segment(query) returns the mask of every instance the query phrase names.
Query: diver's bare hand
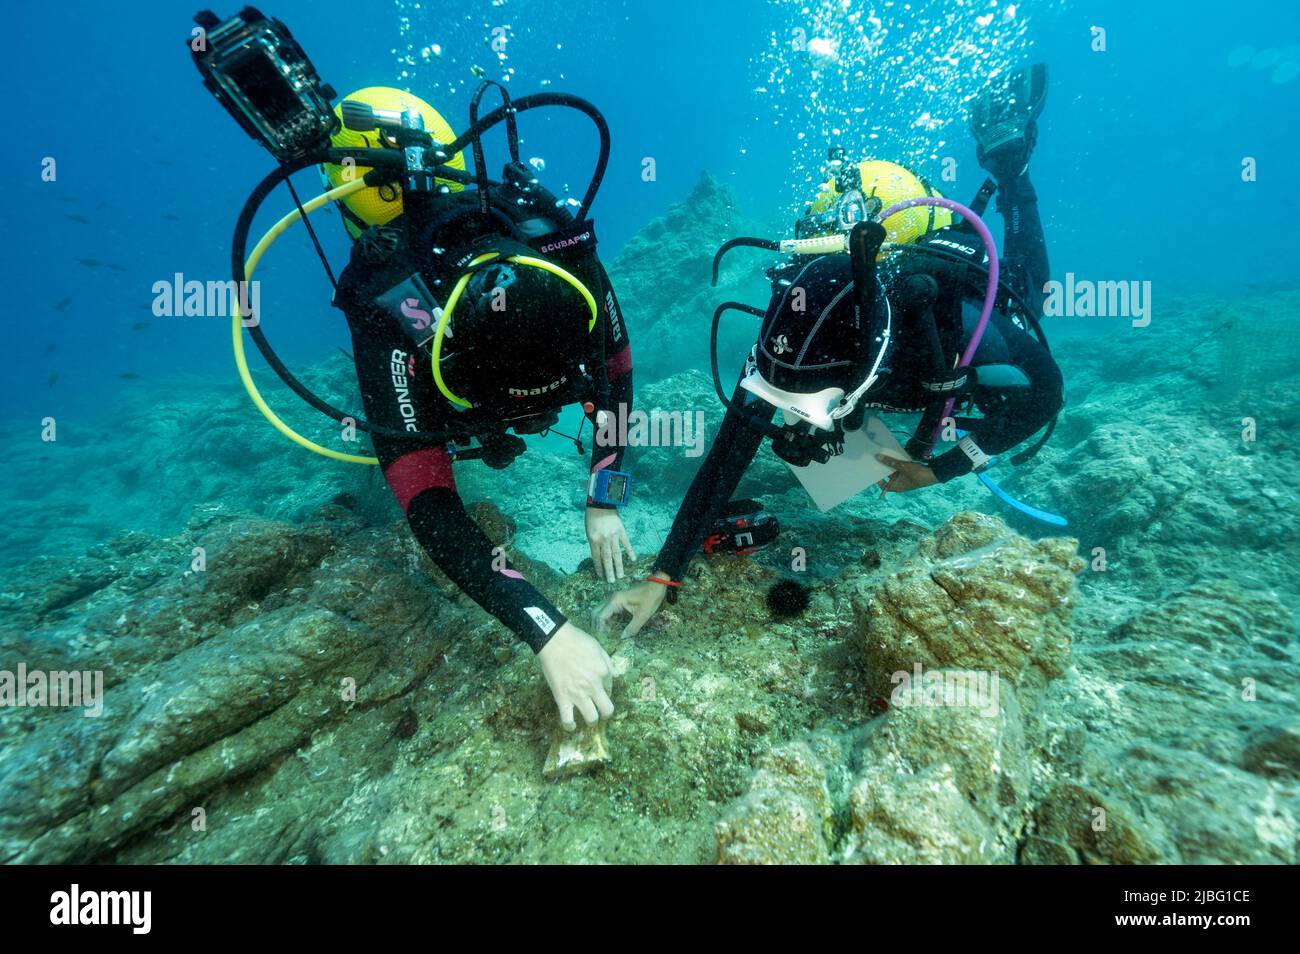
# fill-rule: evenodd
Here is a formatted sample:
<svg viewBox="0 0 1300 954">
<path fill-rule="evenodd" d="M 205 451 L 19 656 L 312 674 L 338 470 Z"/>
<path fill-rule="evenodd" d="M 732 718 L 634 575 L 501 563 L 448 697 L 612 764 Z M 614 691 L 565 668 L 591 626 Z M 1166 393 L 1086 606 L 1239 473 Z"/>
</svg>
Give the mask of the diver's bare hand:
<svg viewBox="0 0 1300 954">
<path fill-rule="evenodd" d="M 882 484 L 882 496 L 887 493 L 905 492 L 937 484 L 938 480 L 931 468 L 921 463 L 893 458 L 883 454 L 877 454 L 876 459 L 881 463 L 893 468 L 896 472 Z"/>
<path fill-rule="evenodd" d="M 558 709 L 562 726 L 568 731 L 576 729 L 575 708 L 588 725 L 613 715 L 614 708 L 611 698 L 614 670 L 610 658 L 597 640 L 567 621 L 550 639 L 538 654 L 538 659 Z"/>
<path fill-rule="evenodd" d="M 631 619 L 622 632 L 622 638 L 634 636 L 662 606 L 667 594 L 667 587 L 658 583 L 646 582 L 614 594 L 593 615 L 598 627 L 603 631 L 614 617 L 621 613 L 631 614 Z M 652 576 L 667 581 L 671 578 L 659 570 Z"/>
<path fill-rule="evenodd" d="M 633 561 L 637 559 L 617 510 L 587 507 L 585 522 L 595 572 L 597 576 L 611 583 L 624 577 L 623 550 L 627 552 L 628 558 Z"/>
</svg>

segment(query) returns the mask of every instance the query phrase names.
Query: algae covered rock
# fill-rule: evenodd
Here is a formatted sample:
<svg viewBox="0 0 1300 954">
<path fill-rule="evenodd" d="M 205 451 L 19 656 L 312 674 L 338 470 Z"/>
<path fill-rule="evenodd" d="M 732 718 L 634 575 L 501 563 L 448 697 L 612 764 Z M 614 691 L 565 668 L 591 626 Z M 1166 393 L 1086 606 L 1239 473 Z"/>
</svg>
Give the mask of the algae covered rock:
<svg viewBox="0 0 1300 954">
<path fill-rule="evenodd" d="M 976 864 L 990 861 L 984 849 L 993 841 L 992 833 L 958 788 L 952 768 L 946 765 L 938 765 L 919 774 L 890 778 L 875 774 L 862 778 L 852 790 L 850 806 L 854 837 L 854 848 L 847 860 L 851 863 L 876 864 Z"/>
<path fill-rule="evenodd" d="M 0 860 L 24 862 L 104 859 L 133 839 L 160 828 L 174 815 L 204 808 L 222 786 L 272 767 L 318 732 L 346 724 L 360 729 L 374 718 L 390 724 L 381 736 L 393 737 L 393 717 L 385 705 L 429 669 L 462 615 L 426 580 L 398 577 L 387 562 L 397 547 L 385 532 L 286 524 L 211 513 L 198 516 L 189 533 L 113 565 L 112 576 L 74 602 L 55 609 L 36 603 L 29 616 L 48 640 L 74 625 L 90 638 L 76 641 L 80 668 L 105 672 L 103 713 L 92 719 L 73 709 L 23 710 L 29 731 L 0 737 Z M 274 859 L 281 847 L 262 839 L 244 846 L 244 860 Z M 182 558 L 196 539 L 209 551 L 205 568 L 197 572 Z M 388 745 L 374 745 L 366 759 L 376 768 L 392 755 Z M 341 533 L 350 533 L 348 554 L 330 559 Z M 21 645 L 8 631 L 0 634 L 0 649 Z M 283 810 L 273 802 L 265 807 L 272 816 Z"/>
<path fill-rule="evenodd" d="M 1152 841 L 1168 846 L 1160 860 L 1186 864 L 1297 864 L 1300 833 L 1295 796 L 1281 797 L 1265 778 L 1195 753 L 1141 742 L 1116 754 L 1114 770 L 1102 776 L 1113 788 L 1125 790 L 1143 805 L 1142 829 Z"/>
<path fill-rule="evenodd" d="M 972 706 L 956 696 L 892 706 L 884 716 L 865 728 L 830 736 L 819 732 L 802 741 L 778 746 L 760 760 L 745 795 L 728 805 L 717 827 L 717 858 L 720 863 L 925 863 L 930 864 L 1011 863 L 1033 809 L 1031 760 L 1014 689 L 1006 685 L 991 705 Z"/>
<path fill-rule="evenodd" d="M 1032 766 L 1016 693 L 1008 682 L 974 694 L 956 690 L 969 674 L 941 671 L 930 674 L 940 682 L 939 692 L 894 693 L 894 703 L 866 739 L 859 760 L 863 772 L 850 797 L 852 829 L 842 848 L 854 861 L 872 863 L 1008 863 L 1014 860 L 1015 848 L 1031 811 Z"/>
<path fill-rule="evenodd" d="M 1293 718 L 1286 721 L 1268 724 L 1260 727 L 1253 732 L 1244 749 L 1242 761 L 1245 768 L 1262 775 L 1300 779 L 1300 718 Z"/>
<path fill-rule="evenodd" d="M 1044 718 L 1037 728 L 1044 749 L 1058 757 L 1042 765 L 1046 784 L 1020 857 L 1023 863 L 1296 863 L 1300 799 L 1293 782 L 1297 665 L 1289 612 L 1271 591 L 1247 589 L 1230 580 L 1201 580 L 1152 606 L 1142 606 L 1098 637 L 1077 643 L 1070 677 L 1053 683 L 1041 704 Z"/>
<path fill-rule="evenodd" d="M 915 666 L 993 671 L 1016 685 L 1040 685 L 1061 674 L 1070 653 L 1070 614 L 1077 598 L 1074 577 L 1085 564 L 1075 553 L 1076 541 L 1064 537 L 1033 542 L 1011 532 L 999 519 L 975 513 L 960 513 L 924 542 L 906 566 L 887 576 L 879 586 L 861 590 L 854 605 L 870 674 L 879 690 L 884 691 L 892 673 L 911 671 Z"/>
<path fill-rule="evenodd" d="M 716 826 L 718 864 L 823 864 L 828 861 L 827 832 L 832 812 L 825 767 L 806 743 L 795 743 L 775 749 L 762 759 L 745 797 L 732 805 Z"/>
<path fill-rule="evenodd" d="M 1159 832 L 1112 795 L 1104 795 L 1079 782 L 1067 781 L 1053 787 L 1041 800 L 1035 810 L 1031 834 L 1026 839 L 1019 860 L 1027 864 L 1154 864 L 1170 860 L 1171 846 L 1162 843 Z"/>
<path fill-rule="evenodd" d="M 1149 642 L 1162 639 L 1172 639 L 1187 642 L 1197 647 L 1216 650 L 1268 646 L 1280 650 L 1292 640 L 1291 612 L 1272 594 L 1246 589 L 1231 580 L 1201 580 L 1163 602 L 1131 618 L 1107 634 L 1107 639 L 1113 642 Z"/>
</svg>

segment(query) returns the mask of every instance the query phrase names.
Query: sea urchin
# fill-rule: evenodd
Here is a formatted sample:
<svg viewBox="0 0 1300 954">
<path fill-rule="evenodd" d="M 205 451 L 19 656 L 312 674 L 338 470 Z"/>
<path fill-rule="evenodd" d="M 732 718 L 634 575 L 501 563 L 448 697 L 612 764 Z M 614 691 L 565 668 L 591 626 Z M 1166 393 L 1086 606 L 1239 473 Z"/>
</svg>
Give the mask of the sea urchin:
<svg viewBox="0 0 1300 954">
<path fill-rule="evenodd" d="M 800 616 L 808 607 L 810 600 L 810 589 L 795 580 L 783 579 L 774 584 L 767 592 L 766 601 L 772 616 L 777 619 L 790 619 Z"/>
</svg>

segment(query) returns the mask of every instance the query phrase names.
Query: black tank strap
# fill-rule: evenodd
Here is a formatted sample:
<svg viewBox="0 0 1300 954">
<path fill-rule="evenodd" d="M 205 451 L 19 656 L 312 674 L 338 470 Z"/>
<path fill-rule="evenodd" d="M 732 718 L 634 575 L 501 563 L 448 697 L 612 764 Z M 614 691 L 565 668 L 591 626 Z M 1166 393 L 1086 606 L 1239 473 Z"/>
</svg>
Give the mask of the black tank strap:
<svg viewBox="0 0 1300 954">
<path fill-rule="evenodd" d="M 977 215 L 982 217 L 992 197 L 997 189 L 996 182 L 991 178 L 986 178 L 972 200 L 968 203 L 968 207 Z"/>
<path fill-rule="evenodd" d="M 491 87 L 495 88 L 500 92 L 505 110 L 505 119 L 508 145 L 512 163 L 518 164 L 520 160 L 517 117 L 508 92 L 502 84 L 484 77 L 471 102 L 469 110 L 471 129 L 477 128 L 479 105 L 486 91 Z M 472 142 L 476 182 L 479 193 L 480 210 L 486 215 L 489 211 L 490 204 L 488 175 L 481 135 L 476 135 Z"/>
</svg>

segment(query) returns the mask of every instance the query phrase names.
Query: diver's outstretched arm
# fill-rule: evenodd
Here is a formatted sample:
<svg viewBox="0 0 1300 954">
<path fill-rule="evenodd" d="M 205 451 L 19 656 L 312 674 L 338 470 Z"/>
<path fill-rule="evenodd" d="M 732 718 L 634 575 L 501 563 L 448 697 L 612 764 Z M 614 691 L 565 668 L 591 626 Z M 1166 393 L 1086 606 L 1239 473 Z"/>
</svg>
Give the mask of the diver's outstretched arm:
<svg viewBox="0 0 1300 954">
<path fill-rule="evenodd" d="M 736 412 L 729 410 L 723 420 L 716 438 L 692 482 L 674 521 L 667 540 L 655 561 L 654 570 L 666 573 L 672 580 L 679 580 L 687 563 L 697 550 L 707 532 L 721 516 L 763 440 L 762 436 L 744 423 Z M 734 407 L 747 406 L 747 414 L 766 409 L 770 418 L 773 408 L 758 401 L 746 406 L 746 401 L 753 397 L 738 386 L 730 399 Z"/>
<path fill-rule="evenodd" d="M 405 440 L 372 433 L 372 443 L 382 471 L 418 542 L 440 569 L 474 601 L 538 652 L 567 618 L 517 572 L 466 512 L 455 485 L 448 449 L 416 439 Z M 343 309 L 352 335 L 353 353 L 366 419 L 391 430 L 438 430 L 446 425 L 444 404 L 433 389 L 428 355 L 412 346 L 398 327 L 368 307 L 349 304 Z"/>
<path fill-rule="evenodd" d="M 737 413 L 729 410 L 725 416 L 718 434 L 695 477 L 675 518 L 668 538 L 654 563 L 652 577 L 660 582 L 646 582 L 616 593 L 593 613 L 595 625 L 603 630 L 619 613 L 629 614 L 631 618 L 622 631 L 623 638 L 635 635 L 661 607 L 668 592 L 667 582 L 679 583 L 687 563 L 698 549 L 707 531 L 719 519 L 764 438 L 739 419 Z M 732 397 L 733 406 L 742 406 L 751 395 L 737 386 Z"/>
</svg>

